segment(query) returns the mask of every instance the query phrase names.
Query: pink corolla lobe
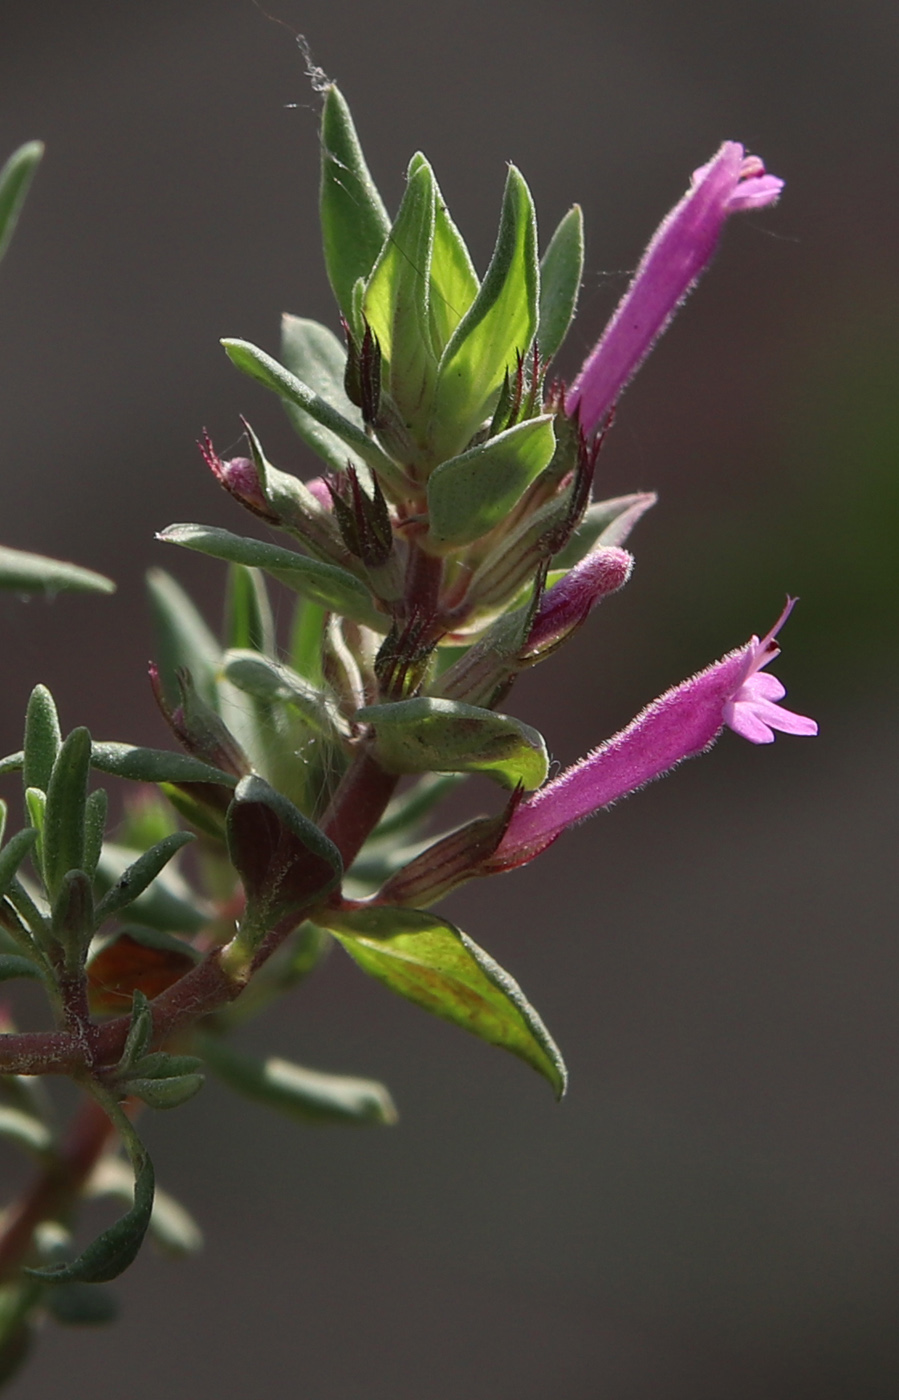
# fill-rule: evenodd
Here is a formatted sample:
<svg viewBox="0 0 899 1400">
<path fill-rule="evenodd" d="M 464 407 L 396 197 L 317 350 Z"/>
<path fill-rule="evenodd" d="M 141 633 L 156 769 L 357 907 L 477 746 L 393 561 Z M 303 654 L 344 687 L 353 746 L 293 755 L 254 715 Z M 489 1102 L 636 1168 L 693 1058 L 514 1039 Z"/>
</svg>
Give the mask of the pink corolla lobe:
<svg viewBox="0 0 899 1400">
<path fill-rule="evenodd" d="M 648 783 L 684 760 L 708 749 L 726 725 L 753 743 L 771 743 L 774 728 L 797 735 L 817 734 L 816 721 L 780 708 L 776 703 L 786 691 L 775 677 L 760 672 L 780 653 L 775 638 L 796 602 L 790 598 L 777 623 L 763 639 L 753 636 L 750 641 L 652 702 L 624 729 L 580 760 L 517 807 L 485 874 L 510 869 L 529 861 L 552 843 L 563 830 Z"/>
<path fill-rule="evenodd" d="M 760 158 L 746 155 L 741 144 L 725 141 L 712 159 L 693 174 L 689 190 L 665 218 L 649 244 L 632 281 L 595 348 L 588 357 L 568 393 L 566 404 L 568 413 L 579 412 L 581 426 L 588 435 L 596 431 L 712 257 L 727 219 L 732 213 L 765 207 L 777 201 L 784 181 L 767 173 Z"/>
</svg>

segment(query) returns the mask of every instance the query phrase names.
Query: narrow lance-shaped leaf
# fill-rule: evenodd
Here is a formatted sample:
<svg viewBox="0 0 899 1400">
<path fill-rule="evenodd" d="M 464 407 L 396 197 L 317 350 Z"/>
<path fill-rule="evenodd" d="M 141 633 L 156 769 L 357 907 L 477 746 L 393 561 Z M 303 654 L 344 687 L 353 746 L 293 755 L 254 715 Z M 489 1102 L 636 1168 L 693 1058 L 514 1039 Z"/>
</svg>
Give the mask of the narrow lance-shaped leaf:
<svg viewBox="0 0 899 1400">
<path fill-rule="evenodd" d="M 428 481 L 428 502 L 431 538 L 439 545 L 448 546 L 470 543 L 488 532 L 500 523 L 552 458 L 555 444 L 552 415 L 548 415 L 524 421 L 437 467 Z"/>
<path fill-rule="evenodd" d="M 347 102 L 333 83 L 325 94 L 321 127 L 321 153 L 322 157 L 320 211 L 325 260 L 329 278 L 342 313 L 349 321 L 352 317 L 352 292 L 357 279 L 368 277 L 389 230 L 389 219 L 367 167 Z"/>
<path fill-rule="evenodd" d="M 82 868 L 84 858 L 87 785 L 91 761 L 91 738 L 87 729 L 80 727 L 69 733 L 60 750 L 49 783 L 42 841 L 44 878 L 51 896 L 55 896 L 67 871 Z"/>
<path fill-rule="evenodd" d="M 108 804 L 108 798 L 105 789 L 98 788 L 88 794 L 85 810 L 85 843 L 82 869 L 93 878 L 101 854 L 105 832 Z"/>
<path fill-rule="evenodd" d="M 147 888 L 178 851 L 195 839 L 191 833 L 179 831 L 166 837 L 127 867 L 97 905 L 96 916 L 98 926 L 127 906 L 133 903 Z"/>
<path fill-rule="evenodd" d="M 237 339 L 223 339 L 221 344 L 236 367 L 309 415 L 333 433 L 356 453 L 379 477 L 385 490 L 398 492 L 401 498 L 407 493 L 410 484 L 402 471 L 365 433 L 363 429 L 346 418 L 326 400 L 266 353 L 248 342 Z"/>
<path fill-rule="evenodd" d="M 225 630 L 229 647 L 247 648 L 268 655 L 275 655 L 274 621 L 263 575 L 257 570 L 253 570 L 241 565 L 232 565 L 229 571 L 226 604 Z"/>
<path fill-rule="evenodd" d="M 344 570 L 275 545 L 235 535 L 223 529 L 192 524 L 173 524 L 158 535 L 159 539 L 220 559 L 259 568 L 312 600 L 381 631 L 387 631 L 388 619 L 375 608 L 368 590 L 362 582 Z"/>
<path fill-rule="evenodd" d="M 235 1092 L 302 1122 L 312 1123 L 390 1124 L 397 1120 L 396 1110 L 388 1090 L 377 1081 L 315 1071 L 276 1057 L 262 1060 L 238 1051 L 219 1037 L 206 1035 L 201 1038 L 200 1049 L 209 1068 Z"/>
<path fill-rule="evenodd" d="M 177 675 L 182 669 L 189 669 L 199 693 L 206 702 L 214 707 L 216 702 L 216 677 L 221 664 L 222 649 L 218 640 L 198 611 L 191 598 L 174 578 L 162 569 L 154 568 L 147 572 L 147 584 L 157 643 L 156 662 L 165 697 L 170 704 L 175 705 L 180 697 Z"/>
<path fill-rule="evenodd" d="M 138 782 L 183 784 L 192 783 L 210 783 L 234 788 L 237 778 L 189 755 L 116 742 L 93 742 L 91 759 L 93 767 L 103 772 Z"/>
<path fill-rule="evenodd" d="M 33 827 L 27 827 L 13 836 L 0 852 L 0 897 L 4 895 L 14 878 L 19 867 L 33 848 L 38 836 L 38 830 Z"/>
<path fill-rule="evenodd" d="M 550 1081 L 558 1097 L 564 1093 L 567 1077 L 562 1057 L 545 1026 L 514 980 L 473 941 L 447 921 L 419 910 L 378 906 L 329 914 L 327 923 L 346 950 L 364 970 L 407 999 L 522 1058 Z"/>
<path fill-rule="evenodd" d="M 195 1253 L 203 1246 L 202 1231 L 182 1205 L 161 1188 L 156 1187 L 148 1232 L 154 1243 L 167 1255 L 177 1259 Z M 108 1156 L 100 1163 L 90 1179 L 87 1189 L 89 1196 L 96 1198 L 108 1196 L 128 1203 L 133 1195 L 133 1176 L 127 1164 L 117 1157 Z"/>
<path fill-rule="evenodd" d="M 544 367 L 554 358 L 566 335 L 573 318 L 583 273 L 584 249 L 583 218 L 580 206 L 574 205 L 558 225 L 540 263 L 540 289 L 537 339 L 541 360 Z"/>
<path fill-rule="evenodd" d="M 285 314 L 281 324 L 281 355 L 284 365 L 291 374 L 340 413 L 343 419 L 364 433 L 364 426 L 358 409 L 348 398 L 343 384 L 347 355 L 346 348 L 330 329 L 312 320 Z M 365 473 L 368 469 L 362 456 L 347 444 L 343 438 L 291 400 L 284 399 L 285 410 L 298 435 L 335 471 L 345 470 L 348 463 Z"/>
<path fill-rule="evenodd" d="M 31 182 L 44 152 L 43 142 L 33 141 L 21 146 L 11 155 L 0 170 L 0 258 L 2 258 L 10 241 Z"/>
<path fill-rule="evenodd" d="M 432 346 L 428 307 L 431 255 L 434 234 L 435 188 L 432 170 L 420 153 L 410 162 L 405 193 L 395 221 L 370 278 L 364 300 L 364 314 L 389 364 L 389 385 L 392 398 L 402 416 L 410 423 L 429 419 L 436 364 Z"/>
<path fill-rule="evenodd" d="M 422 697 L 358 710 L 356 720 L 373 726 L 375 750 L 379 763 L 393 773 L 438 772 L 481 772 L 512 789 L 520 784 L 529 790 L 538 788 L 547 777 L 548 761 L 545 745 L 540 733 L 517 719 L 456 701 Z"/>
<path fill-rule="evenodd" d="M 104 1231 L 72 1262 L 39 1269 L 27 1269 L 26 1273 L 51 1283 L 81 1282 L 88 1283 L 109 1282 L 125 1271 L 135 1259 L 147 1230 L 152 1212 L 155 1184 L 155 1175 L 149 1155 L 120 1107 L 104 1094 L 104 1105 L 112 1118 L 124 1142 L 134 1172 L 134 1191 L 133 1204 L 126 1214 Z"/>
<path fill-rule="evenodd" d="M 25 787 L 36 787 L 46 792 L 49 786 L 50 777 L 61 747 L 62 739 L 56 707 L 51 694 L 45 686 L 37 685 L 32 692 L 27 705 L 24 744 L 23 783 Z"/>
<path fill-rule="evenodd" d="M 203 1061 L 196 1056 L 171 1054 L 158 1051 L 145 1055 L 136 1061 L 119 1081 L 119 1091 L 140 1099 L 150 1107 L 159 1110 L 166 1110 L 180 1106 L 194 1096 L 204 1086 Z"/>
<path fill-rule="evenodd" d="M 115 909 L 129 907 L 128 921 L 164 932 L 195 933 L 210 921 L 211 909 L 190 888 L 175 869 L 166 869 L 164 858 L 154 877 L 150 878 L 138 893 L 129 886 L 126 905 L 117 902 L 126 892 L 122 891 L 105 906 L 105 897 L 114 891 L 125 874 L 133 871 L 138 884 L 152 867 L 158 857 L 178 846 L 177 836 L 188 837 L 188 833 L 178 833 L 173 837 L 167 838 L 147 854 L 147 862 L 139 872 L 134 870 L 144 857 L 135 863 L 135 852 L 131 849 L 106 842 L 97 868 L 96 883 L 104 897 L 100 902 L 104 920 Z"/>
<path fill-rule="evenodd" d="M 93 571 L 77 565 L 5 546 L 0 546 L 0 588 L 23 593 L 44 593 L 51 596 L 62 591 L 110 594 L 116 590 L 113 581 Z"/>
<path fill-rule="evenodd" d="M 499 388 L 507 368 L 514 365 L 516 352 L 526 353 L 536 332 L 539 279 L 536 246 L 536 224 L 532 199 L 523 178 L 514 166 L 509 167 L 496 245 L 489 266 L 475 300 L 458 325 L 443 354 L 439 368 L 435 404 L 435 423 L 445 426 L 435 432 L 435 454 L 439 460 L 456 454 L 464 447 L 489 410 L 491 397 Z"/>
<path fill-rule="evenodd" d="M 440 357 L 462 318 L 469 310 L 478 292 L 479 284 L 466 244 L 451 218 L 440 191 L 435 183 L 435 212 L 433 245 L 431 259 L 429 309 L 435 352 Z"/>
</svg>

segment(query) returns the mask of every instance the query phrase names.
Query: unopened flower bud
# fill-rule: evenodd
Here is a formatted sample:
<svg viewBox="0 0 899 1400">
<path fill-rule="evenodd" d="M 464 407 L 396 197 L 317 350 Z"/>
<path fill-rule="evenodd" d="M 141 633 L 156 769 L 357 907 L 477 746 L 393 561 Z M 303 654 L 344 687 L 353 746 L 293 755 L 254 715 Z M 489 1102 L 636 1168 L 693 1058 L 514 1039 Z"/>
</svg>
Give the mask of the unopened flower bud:
<svg viewBox="0 0 899 1400">
<path fill-rule="evenodd" d="M 581 625 L 597 602 L 607 594 L 617 591 L 627 582 L 633 567 L 633 556 L 625 550 L 613 547 L 601 547 L 589 554 L 562 579 L 545 593 L 535 615 L 523 654 L 526 659 L 536 659 L 553 649 Z"/>
<path fill-rule="evenodd" d="M 241 504 L 258 516 L 270 523 L 279 524 L 279 517 L 265 498 L 255 463 L 250 458 L 238 457 L 228 460 L 222 460 L 215 451 L 209 435 L 205 434 L 198 445 L 205 461 L 222 486 Z"/>
</svg>

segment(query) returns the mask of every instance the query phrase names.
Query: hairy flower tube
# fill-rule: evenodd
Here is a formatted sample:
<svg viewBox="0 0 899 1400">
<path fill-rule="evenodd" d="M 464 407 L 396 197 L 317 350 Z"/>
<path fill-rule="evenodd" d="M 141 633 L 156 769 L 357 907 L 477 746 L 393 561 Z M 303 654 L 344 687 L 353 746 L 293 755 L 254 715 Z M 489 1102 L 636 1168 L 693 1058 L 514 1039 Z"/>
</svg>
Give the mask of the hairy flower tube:
<svg viewBox="0 0 899 1400">
<path fill-rule="evenodd" d="M 596 431 L 713 256 L 727 218 L 735 212 L 763 208 L 778 201 L 784 181 L 767 173 L 759 157 L 746 156 L 742 144 L 724 141 L 715 156 L 693 174 L 689 190 L 664 219 L 647 248 L 631 284 L 600 339 L 573 382 L 568 397 L 568 411 L 578 410 L 583 428 L 588 433 Z"/>
<path fill-rule="evenodd" d="M 509 869 L 533 859 L 569 827 L 669 771 L 680 762 L 709 749 L 726 725 L 755 744 L 772 742 L 774 728 L 795 735 L 815 735 L 819 728 L 814 720 L 781 708 L 776 702 L 787 693 L 779 679 L 761 671 L 781 652 L 774 640 L 792 610 L 795 600 L 790 600 L 775 625 L 760 641 L 758 636 L 652 702 L 630 724 L 517 807 L 489 865 L 491 869 Z"/>
</svg>

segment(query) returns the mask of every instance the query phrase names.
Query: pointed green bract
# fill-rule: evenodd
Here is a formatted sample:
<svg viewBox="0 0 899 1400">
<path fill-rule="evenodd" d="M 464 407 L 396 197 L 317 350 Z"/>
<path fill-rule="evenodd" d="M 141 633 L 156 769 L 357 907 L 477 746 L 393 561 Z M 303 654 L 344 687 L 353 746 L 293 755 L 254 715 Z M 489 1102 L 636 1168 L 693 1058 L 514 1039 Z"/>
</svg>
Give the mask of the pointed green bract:
<svg viewBox="0 0 899 1400">
<path fill-rule="evenodd" d="M 466 244 L 450 216 L 440 191 L 435 182 L 435 212 L 433 246 L 431 258 L 429 306 L 431 329 L 435 353 L 440 357 L 462 318 L 469 310 L 478 292 L 479 282 Z"/>
<path fill-rule="evenodd" d="M 526 354 L 536 331 L 539 288 L 535 214 L 529 190 L 517 168 L 510 166 L 505 190 L 497 240 L 489 267 L 474 302 L 461 320 L 443 354 L 439 367 L 435 403 L 433 445 L 437 461 L 458 454 L 492 409 L 492 398 L 501 386 L 505 372 L 514 369 L 516 353 Z"/>
<path fill-rule="evenodd" d="M 285 314 L 281 324 L 281 354 L 284 367 L 314 394 L 318 395 L 360 433 L 364 433 L 364 426 L 358 409 L 347 396 L 344 385 L 344 374 L 347 356 L 345 347 L 332 331 L 313 320 Z M 293 401 L 284 398 L 285 410 L 299 436 L 335 471 L 345 470 L 348 463 L 367 471 L 365 459 L 339 435 Z"/>
<path fill-rule="evenodd" d="M 23 593 L 44 593 L 51 596 L 61 591 L 110 594 L 116 591 L 113 581 L 93 571 L 74 564 L 0 545 L 0 588 Z"/>
<path fill-rule="evenodd" d="M 336 86 L 332 84 L 325 94 L 320 134 L 322 159 L 320 201 L 320 213 L 326 268 L 339 307 L 347 320 L 353 321 L 353 286 L 359 278 L 368 279 L 389 230 L 389 219 L 367 167 L 347 103 Z"/>
<path fill-rule="evenodd" d="M 336 566 L 323 563 L 278 546 L 239 536 L 220 528 L 178 523 L 170 526 L 158 535 L 159 540 L 179 545 L 216 558 L 259 568 L 313 601 L 381 631 L 388 631 L 388 619 L 374 607 L 369 591 L 357 578 Z"/>
<path fill-rule="evenodd" d="M 31 182 L 44 152 L 43 142 L 33 141 L 21 146 L 11 155 L 0 170 L 0 259 L 2 259 L 13 233 Z"/>
<path fill-rule="evenodd" d="M 546 415 L 522 422 L 437 467 L 428 480 L 428 503 L 431 538 L 439 545 L 448 547 L 473 542 L 502 522 L 527 488 L 551 460 L 555 444 L 552 415 Z"/>
<path fill-rule="evenodd" d="M 388 384 L 392 399 L 409 429 L 427 428 L 436 370 L 429 318 L 429 284 L 435 213 L 435 184 L 430 166 L 419 153 L 410 164 L 405 193 L 396 218 L 366 288 L 362 311 L 389 366 Z"/>
<path fill-rule="evenodd" d="M 368 707 L 357 712 L 356 720 L 373 726 L 375 751 L 379 762 L 391 773 L 446 772 L 480 772 L 511 789 L 521 784 L 530 791 L 544 783 L 548 770 L 548 759 L 544 742 L 539 732 L 515 718 L 455 701 L 421 697 L 395 703 Z"/>
<path fill-rule="evenodd" d="M 522 1058 L 549 1080 L 559 1098 L 564 1093 L 567 1078 L 563 1060 L 550 1034 L 513 979 L 473 941 L 447 921 L 418 909 L 375 907 L 329 914 L 327 924 L 349 954 L 364 970 L 407 999 Z"/>
<path fill-rule="evenodd" d="M 560 222 L 540 262 L 540 288 L 537 339 L 542 365 L 546 366 L 556 355 L 566 335 L 574 315 L 583 272 L 584 250 L 583 217 L 580 206 L 574 205 Z"/>
</svg>

